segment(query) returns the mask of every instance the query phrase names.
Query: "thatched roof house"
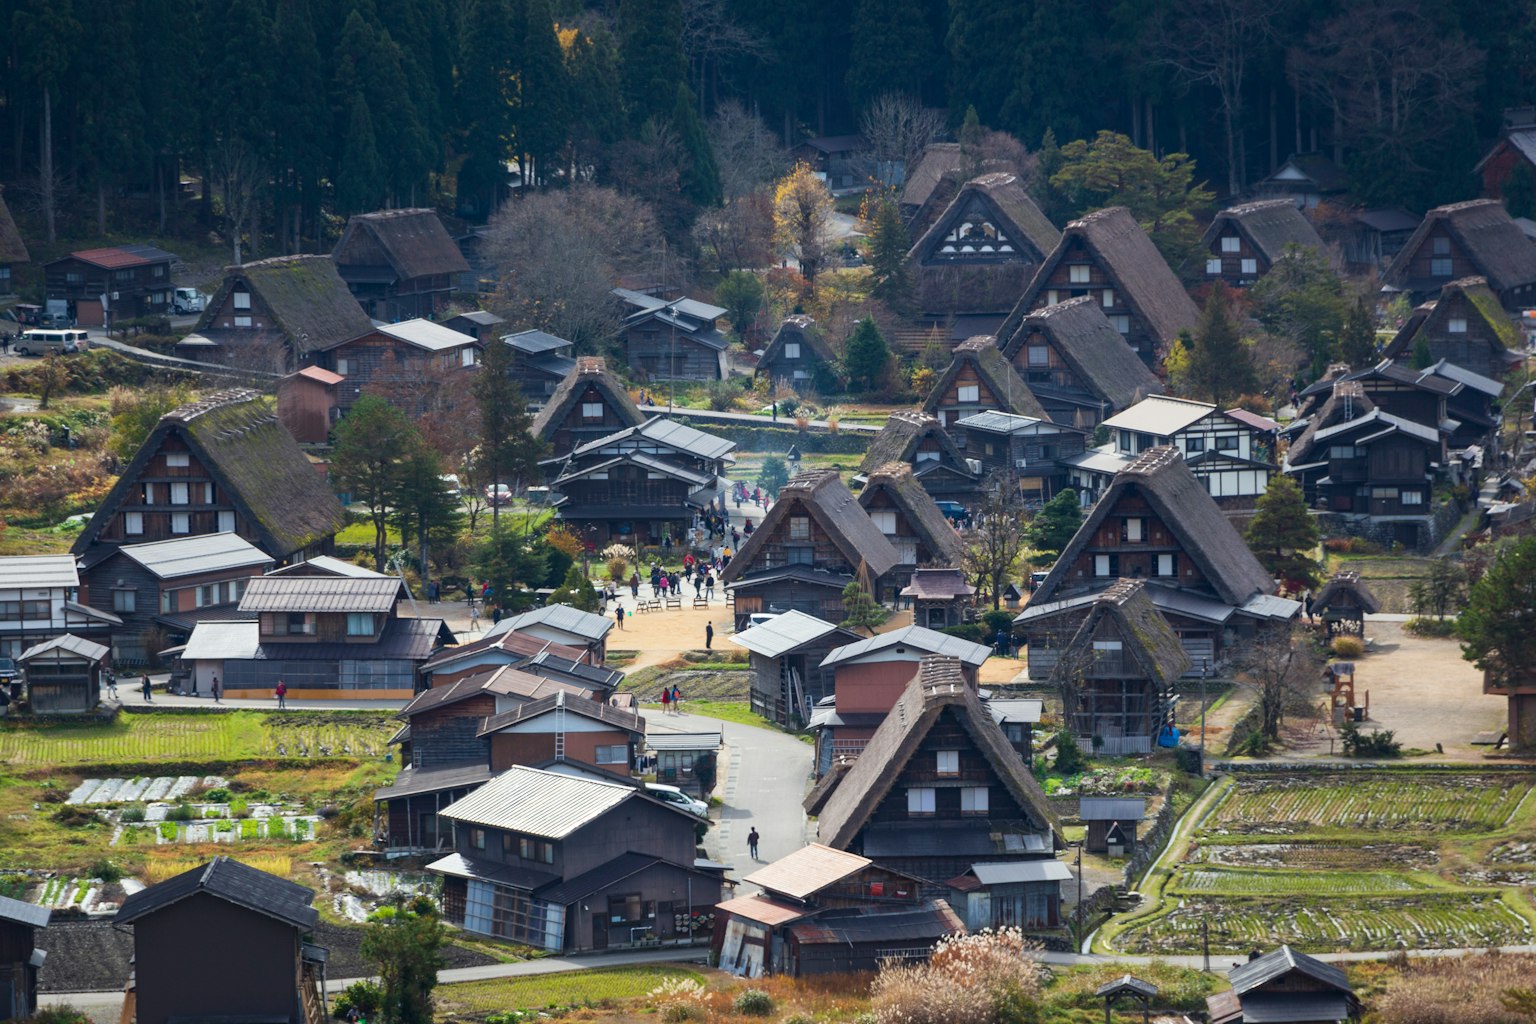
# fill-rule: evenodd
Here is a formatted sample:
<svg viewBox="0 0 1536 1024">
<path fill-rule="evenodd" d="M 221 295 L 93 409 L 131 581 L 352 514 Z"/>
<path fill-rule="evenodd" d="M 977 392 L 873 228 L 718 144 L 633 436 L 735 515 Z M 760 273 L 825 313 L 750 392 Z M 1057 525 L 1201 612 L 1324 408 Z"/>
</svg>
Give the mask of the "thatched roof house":
<svg viewBox="0 0 1536 1024">
<path fill-rule="evenodd" d="M 195 333 L 228 353 L 236 353 L 247 344 L 275 340 L 286 348 L 289 369 L 302 364 L 313 353 L 322 351 L 373 331 L 372 321 L 355 299 L 329 257 L 320 255 L 291 255 L 226 268 L 224 281 L 200 318 Z"/>
<path fill-rule="evenodd" d="M 957 420 L 979 412 L 994 410 L 1049 420 L 1048 414 L 998 346 L 996 338 L 984 335 L 971 338 L 955 347 L 951 362 L 934 384 L 921 409 L 935 416 L 949 429 Z"/>
<path fill-rule="evenodd" d="M 550 443 L 552 455 L 560 455 L 619 430 L 645 423 L 647 418 L 633 402 L 624 386 L 609 372 L 604 357 L 585 356 L 577 358 L 575 368 L 562 380 L 533 421 L 531 429 L 533 435 Z"/>
<path fill-rule="evenodd" d="M 8 271 L 11 265 L 30 262 L 30 255 L 3 197 L 3 187 L 0 187 L 0 268 L 7 272 L 0 280 L 0 294 L 10 294 L 13 290 L 13 284 Z"/>
<path fill-rule="evenodd" d="M 1015 331 L 1002 340 L 1002 351 L 1054 421 L 1087 428 L 1151 395 L 1162 394 L 1163 384 L 1130 348 L 1103 312 L 1102 303 L 1087 295 L 1031 311 L 1019 320 Z"/>
<path fill-rule="evenodd" d="M 1382 351 L 1386 358 L 1401 362 L 1412 361 L 1422 341 L 1432 361 L 1443 360 L 1482 376 L 1500 379 L 1524 360 L 1525 338 L 1485 278 L 1473 276 L 1451 281 L 1442 285 L 1437 299 L 1421 304 Z"/>
<path fill-rule="evenodd" d="M 910 568 L 926 564 L 957 565 L 961 559 L 962 547 L 958 533 L 915 477 L 911 465 L 893 460 L 879 467 L 869 475 L 858 497 L 859 502 L 896 547 L 903 565 Z"/>
<path fill-rule="evenodd" d="M 798 389 L 811 387 L 817 379 L 819 369 L 835 361 L 836 355 L 813 319 L 804 315 L 796 314 L 785 318 L 759 359 L 755 373 L 766 375 L 772 382 L 784 381 Z"/>
<path fill-rule="evenodd" d="M 1416 299 L 1428 298 L 1450 281 L 1475 275 L 1484 277 L 1504 308 L 1511 311 L 1530 304 L 1536 295 L 1536 249 L 1498 199 L 1479 199 L 1432 208 L 1386 270 L 1383 279 L 1388 288 L 1412 293 Z"/>
<path fill-rule="evenodd" d="M 973 493 L 981 475 L 964 456 L 936 417 L 916 410 L 903 410 L 891 414 L 883 428 L 870 443 L 855 482 L 861 482 L 885 465 L 895 462 L 911 465 L 915 478 L 934 499 L 951 498 L 962 500 Z"/>
<path fill-rule="evenodd" d="M 1096 596 L 1083 620 L 1062 652 L 1053 672 L 1053 679 L 1059 683 L 1070 665 L 1089 665 L 1095 660 L 1095 641 L 1104 642 L 1105 622 L 1111 623 L 1109 630 L 1120 643 L 1121 660 L 1128 660 L 1127 670 L 1159 688 L 1173 683 L 1191 668 L 1191 662 L 1176 633 L 1148 595 L 1145 580 L 1120 578 Z"/>
<path fill-rule="evenodd" d="M 454 287 L 456 277 L 469 271 L 468 263 L 434 210 L 427 207 L 376 211 L 351 217 L 331 256 L 343 280 L 372 315 L 384 319 L 430 316 L 440 307 Z"/>
<path fill-rule="evenodd" d="M 1325 253 L 1325 244 L 1311 223 L 1290 199 L 1270 199 L 1240 204 L 1218 212 L 1202 238 L 1202 247 L 1207 251 L 1206 278 L 1212 280 L 1220 279 L 1235 287 L 1247 286 L 1267 273 L 1292 245 Z"/>
</svg>

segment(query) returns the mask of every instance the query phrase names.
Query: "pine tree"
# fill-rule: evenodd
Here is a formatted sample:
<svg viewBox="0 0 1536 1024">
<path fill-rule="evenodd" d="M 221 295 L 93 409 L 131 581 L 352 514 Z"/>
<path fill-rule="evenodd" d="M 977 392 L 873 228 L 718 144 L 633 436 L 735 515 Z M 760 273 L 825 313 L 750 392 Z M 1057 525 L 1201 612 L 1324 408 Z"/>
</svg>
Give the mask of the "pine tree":
<svg viewBox="0 0 1536 1024">
<path fill-rule="evenodd" d="M 340 486 L 366 507 L 375 531 L 373 551 L 376 571 L 384 571 L 387 534 L 391 503 L 397 497 L 401 466 L 408 454 L 420 445 L 419 435 L 404 414 L 383 399 L 372 395 L 363 395 L 334 429 L 331 472 Z"/>
<path fill-rule="evenodd" d="M 889 617 L 889 611 L 877 602 L 865 587 L 856 579 L 849 582 L 842 591 L 842 598 L 844 618 L 841 623 L 842 628 L 853 629 L 864 629 L 874 636 L 874 628 L 884 623 Z"/>
<path fill-rule="evenodd" d="M 511 99 L 506 86 L 514 77 L 520 41 L 515 34 L 508 0 L 470 0 L 465 11 L 465 24 L 473 27 L 465 33 L 455 104 L 465 155 L 458 177 L 459 206 L 488 216 L 500 199 L 505 176 L 504 164 L 513 133 Z"/>
<path fill-rule="evenodd" d="M 571 87 L 563 53 L 556 35 L 549 0 L 521 0 L 522 51 L 519 71 L 515 119 L 517 143 L 520 155 L 529 159 L 532 168 L 526 168 L 522 183 L 525 189 L 539 180 L 547 181 L 552 170 L 553 159 L 563 143 L 570 114 Z"/>
<path fill-rule="evenodd" d="M 1487 683 L 1501 687 L 1529 686 L 1536 660 L 1536 630 L 1530 627 L 1536 615 L 1536 537 L 1525 537 L 1502 549 L 1482 577 L 1469 588 L 1466 605 L 1458 618 L 1457 633 L 1463 642 L 1463 656 L 1485 672 Z M 1536 747 L 1536 725 L 1527 711 L 1521 718 L 1524 734 L 1510 737 L 1516 747 Z"/>
<path fill-rule="evenodd" d="M 1376 364 L 1378 352 L 1374 322 L 1362 296 L 1356 300 L 1347 317 L 1339 336 L 1339 355 L 1342 361 L 1354 369 L 1360 369 Z"/>
<path fill-rule="evenodd" d="M 1240 329 L 1234 313 L 1232 292 L 1223 282 L 1216 282 L 1212 288 L 1196 330 L 1194 347 L 1191 351 L 1187 375 L 1188 385 L 1195 397 L 1211 401 L 1224 409 L 1228 400 L 1255 389 L 1256 377 L 1251 354 L 1240 335 Z"/>
<path fill-rule="evenodd" d="M 632 125 L 639 126 L 649 119 L 665 120 L 672 114 L 678 86 L 686 83 L 687 67 L 681 45 L 683 26 L 681 0 L 620 0 L 617 23 L 623 101 Z"/>
<path fill-rule="evenodd" d="M 897 205 L 887 194 L 879 200 L 870 235 L 871 266 L 874 282 L 873 294 L 884 301 L 897 313 L 904 312 L 910 304 L 911 290 L 907 259 L 911 244 Z"/>
<path fill-rule="evenodd" d="M 872 319 L 867 317 L 861 320 L 846 343 L 844 359 L 844 367 L 850 382 L 851 389 L 863 384 L 865 390 L 874 390 L 879 384 L 891 356 L 890 350 L 885 339 Z"/>
<path fill-rule="evenodd" d="M 1059 492 L 1047 502 L 1029 523 L 1026 529 L 1026 537 L 1031 547 L 1040 552 L 1054 555 L 1062 551 L 1071 540 L 1082 523 L 1082 512 L 1076 491 L 1069 488 Z"/>
<path fill-rule="evenodd" d="M 561 604 L 589 612 L 598 612 L 600 605 L 598 594 L 578 564 L 572 564 L 566 574 L 564 581 L 549 597 L 548 604 L 552 605 Z"/>
<path fill-rule="evenodd" d="M 679 83 L 672 113 L 672 124 L 680 139 L 682 154 L 686 162 L 680 177 L 683 194 L 697 206 L 719 206 L 722 196 L 721 184 L 713 150 L 703 122 L 697 113 L 695 97 L 685 84 Z"/>
<path fill-rule="evenodd" d="M 1413 369 L 1426 369 L 1435 362 L 1433 352 L 1427 337 L 1421 332 L 1414 342 L 1412 350 L 1410 364 Z"/>
<path fill-rule="evenodd" d="M 1309 553 L 1318 545 L 1319 535 L 1317 525 L 1308 512 L 1302 492 L 1290 477 L 1277 473 L 1272 476 L 1266 491 L 1256 502 L 1256 512 L 1244 537 L 1250 549 L 1269 575 L 1285 583 L 1294 590 L 1315 585 L 1319 574 L 1318 562 Z"/>
<path fill-rule="evenodd" d="M 850 101 L 857 110 L 885 92 L 920 93 L 934 63 L 924 12 L 918 0 L 856 0 L 853 14 L 851 59 L 846 78 Z"/>
<path fill-rule="evenodd" d="M 336 184 L 338 211 L 347 214 L 366 212 L 378 208 L 384 194 L 385 186 L 371 114 L 367 103 L 361 93 L 354 93 L 350 105 L 343 151 Z"/>
<path fill-rule="evenodd" d="M 512 354 L 510 346 L 496 341 L 487 347 L 472 387 L 479 413 L 479 443 L 476 460 L 475 473 L 479 486 L 505 484 L 515 492 L 520 484 L 532 483 L 538 473 L 538 462 L 548 445 L 531 434 L 532 423 L 520 385 L 512 375 Z M 492 505 L 493 528 L 499 525 L 499 505 Z"/>
</svg>

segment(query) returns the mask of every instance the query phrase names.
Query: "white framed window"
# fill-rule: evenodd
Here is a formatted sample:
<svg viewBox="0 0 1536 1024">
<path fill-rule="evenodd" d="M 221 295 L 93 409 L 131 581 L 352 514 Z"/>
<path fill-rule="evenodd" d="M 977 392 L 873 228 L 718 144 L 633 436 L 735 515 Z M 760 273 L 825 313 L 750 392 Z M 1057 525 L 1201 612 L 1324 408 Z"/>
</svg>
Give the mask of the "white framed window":
<svg viewBox="0 0 1536 1024">
<path fill-rule="evenodd" d="M 622 743 L 612 745 L 600 745 L 595 747 L 595 763 L 600 765 L 609 764 L 628 765 L 628 747 Z"/>
<path fill-rule="evenodd" d="M 1420 505 L 1424 504 L 1424 495 L 1422 491 L 1408 490 L 1403 490 L 1400 494 L 1400 500 L 1403 505 Z"/>
<path fill-rule="evenodd" d="M 604 407 L 602 402 L 583 402 L 581 409 L 581 414 L 583 419 L 602 419 L 604 414 Z"/>
<path fill-rule="evenodd" d="M 253 318 L 248 315 L 236 315 L 234 318 L 234 326 L 237 328 L 249 328 L 253 326 Z"/>
<path fill-rule="evenodd" d="M 799 343 L 786 343 L 784 346 L 784 357 L 787 359 L 799 359 L 801 354 Z"/>
<path fill-rule="evenodd" d="M 235 512 L 228 510 L 224 510 L 217 513 L 218 528 L 219 532 L 235 532 Z"/>
<path fill-rule="evenodd" d="M 1463 334 L 1467 332 L 1467 320 L 1463 317 L 1453 317 L 1448 320 L 1447 329 L 1449 333 L 1454 333 Z"/>
<path fill-rule="evenodd" d="M 1451 277 L 1453 272 L 1452 261 L 1449 257 L 1435 257 L 1431 259 L 1431 273 L 1432 277 L 1440 277 L 1447 278 Z"/>
<path fill-rule="evenodd" d="M 146 482 L 142 484 L 142 499 L 144 504 L 151 505 L 155 503 L 155 485 L 151 482 Z"/>
<path fill-rule="evenodd" d="M 136 590 L 112 590 L 113 606 L 113 611 L 120 613 L 132 613 L 136 611 Z"/>
<path fill-rule="evenodd" d="M 130 535 L 142 535 L 144 532 L 144 514 L 140 512 L 128 512 L 124 514 L 124 533 Z"/>
<path fill-rule="evenodd" d="M 170 491 L 170 503 L 173 505 L 186 505 L 190 503 L 190 491 L 188 482 L 175 481 L 170 483 L 169 487 Z"/>
<path fill-rule="evenodd" d="M 1058 291 L 1053 289 L 1051 290 L 1047 290 L 1046 297 L 1046 305 L 1051 306 L 1058 304 L 1060 300 Z"/>
<path fill-rule="evenodd" d="M 162 591 L 160 601 L 160 612 L 163 614 L 171 613 L 175 609 L 176 591 Z"/>
<path fill-rule="evenodd" d="M 979 402 L 979 385 L 964 385 L 957 388 L 957 401 L 964 403 L 974 403 Z"/>
<path fill-rule="evenodd" d="M 227 588 L 227 597 L 228 603 L 237 603 L 243 594 L 245 588 L 243 580 L 228 581 Z"/>
<path fill-rule="evenodd" d="M 1116 295 L 1114 289 L 1105 289 L 1102 293 L 1102 306 L 1105 308 L 1111 308 L 1115 306 L 1116 302 Z"/>
<path fill-rule="evenodd" d="M 242 291 L 235 291 L 233 294 L 233 308 L 239 310 L 249 310 L 251 307 L 251 300 L 250 293 Z"/>
<path fill-rule="evenodd" d="M 1145 539 L 1145 523 L 1144 519 L 1137 517 L 1125 519 L 1125 538 L 1128 542 L 1139 543 Z"/>
<path fill-rule="evenodd" d="M 477 357 L 476 350 L 472 347 L 465 347 L 461 352 L 461 367 L 475 366 L 477 362 Z"/>
<path fill-rule="evenodd" d="M 1154 570 L 1154 575 L 1160 577 L 1172 577 L 1176 575 L 1175 560 L 1175 555 L 1171 554 L 1160 554 L 1157 556 Z"/>
<path fill-rule="evenodd" d="M 203 504 L 214 504 L 214 486 L 212 482 L 204 482 L 202 486 L 202 500 Z"/>
<path fill-rule="evenodd" d="M 1113 558 L 1109 555 L 1096 555 L 1094 558 L 1094 575 L 1097 577 L 1107 577 L 1113 575 Z"/>
<path fill-rule="evenodd" d="M 1450 255 L 1450 241 L 1448 237 L 1440 236 L 1432 239 L 1432 253 L 1435 255 Z"/>
<path fill-rule="evenodd" d="M 170 468 L 184 468 L 189 467 L 190 459 L 188 452 L 168 452 L 166 455 L 166 465 Z"/>
<path fill-rule="evenodd" d="M 1048 347 L 1043 345 L 1030 345 L 1027 350 L 1027 364 L 1031 367 L 1047 367 L 1049 363 L 1049 354 Z"/>
<path fill-rule="evenodd" d="M 1371 487 L 1371 498 L 1379 500 L 1388 500 L 1397 499 L 1399 495 L 1398 489 L 1394 487 Z"/>
<path fill-rule="evenodd" d="M 1069 266 L 1069 283 L 1076 284 L 1086 284 L 1090 283 L 1091 277 L 1091 266 L 1084 264 L 1075 264 Z"/>
<path fill-rule="evenodd" d="M 180 512 L 171 514 L 171 534 L 186 534 L 190 533 L 190 513 Z"/>
<path fill-rule="evenodd" d="M 374 619 L 372 613 L 353 613 L 347 614 L 347 636 L 371 636 L 374 631 Z"/>
<path fill-rule="evenodd" d="M 1221 252 L 1234 254 L 1240 252 L 1241 246 L 1241 242 L 1239 237 L 1235 235 L 1226 235 L 1221 238 Z"/>
<path fill-rule="evenodd" d="M 894 510 L 871 510 L 869 514 L 872 521 L 882 533 L 888 536 L 896 535 L 896 514 Z"/>
<path fill-rule="evenodd" d="M 941 775 L 957 775 L 959 771 L 959 750 L 941 750 L 936 752 L 936 772 Z"/>
<path fill-rule="evenodd" d="M 789 522 L 789 539 L 795 541 L 805 541 L 810 540 L 809 517 L 803 516 L 791 516 Z"/>
<path fill-rule="evenodd" d="M 909 787 L 907 791 L 908 815 L 913 816 L 934 815 L 936 807 L 935 789 L 931 787 Z"/>
<path fill-rule="evenodd" d="M 349 376 L 349 361 L 344 358 L 338 358 L 336 362 L 336 373 L 342 376 Z"/>
<path fill-rule="evenodd" d="M 915 462 L 920 464 L 929 461 L 939 461 L 941 452 L 928 450 L 926 451 L 919 451 L 916 453 Z"/>
<path fill-rule="evenodd" d="M 989 810 L 989 790 L 985 787 L 963 787 L 961 791 L 961 814 L 975 815 L 986 814 Z"/>
<path fill-rule="evenodd" d="M 1256 275 L 1258 272 L 1256 259 L 1250 258 L 1241 259 L 1241 273 L 1245 275 Z"/>
<path fill-rule="evenodd" d="M 1130 317 L 1127 315 L 1116 315 L 1108 318 L 1119 334 L 1128 335 L 1130 330 Z"/>
</svg>

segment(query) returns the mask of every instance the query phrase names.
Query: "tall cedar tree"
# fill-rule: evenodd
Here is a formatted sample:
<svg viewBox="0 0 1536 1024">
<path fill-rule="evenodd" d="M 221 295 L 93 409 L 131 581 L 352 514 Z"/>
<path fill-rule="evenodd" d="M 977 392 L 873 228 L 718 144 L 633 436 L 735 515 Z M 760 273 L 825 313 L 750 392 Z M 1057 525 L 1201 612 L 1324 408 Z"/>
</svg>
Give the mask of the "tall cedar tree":
<svg viewBox="0 0 1536 1024">
<path fill-rule="evenodd" d="M 842 590 L 842 598 L 844 617 L 840 625 L 845 628 L 856 630 L 865 630 L 872 636 L 876 627 L 884 623 L 889 617 L 889 611 L 878 603 L 860 581 L 856 579 L 850 581 Z"/>
<path fill-rule="evenodd" d="M 275 51 L 283 55 L 283 73 L 276 77 L 271 98 L 274 123 L 283 126 L 276 134 L 275 183 L 277 191 L 273 199 L 280 219 L 279 238 L 287 243 L 280 251 L 307 252 L 300 244 L 304 222 L 312 220 L 318 210 L 317 187 L 326 175 L 331 120 L 313 117 L 314 98 L 325 94 L 325 77 L 309 0 L 278 0 L 274 24 Z M 346 110 L 340 113 L 350 119 L 350 99 Z"/>
<path fill-rule="evenodd" d="M 538 462 L 548 445 L 531 434 L 531 421 L 520 385 L 512 376 L 513 355 L 510 346 L 496 341 L 487 347 L 472 387 L 479 414 L 479 444 L 476 473 L 480 485 L 507 484 L 513 492 L 535 479 L 538 473 Z M 493 528 L 499 525 L 499 506 L 492 506 Z"/>
<path fill-rule="evenodd" d="M 565 126 L 569 117 L 571 88 L 563 53 L 557 38 L 549 0 L 521 0 L 518 6 L 521 17 L 522 52 L 517 84 L 516 137 L 520 155 L 529 159 L 533 173 L 524 175 L 522 187 L 527 188 L 536 181 L 547 182 L 553 170 L 554 159 L 565 136 Z"/>
<path fill-rule="evenodd" d="M 1006 109 L 1018 83 L 1017 49 L 1028 19 L 1028 7 L 1012 0 L 972 0 L 965 3 L 952 3 L 945 43 L 949 59 L 949 97 L 952 116 L 959 115 L 968 107 L 975 109 L 982 123 L 998 127 L 1009 124 L 1012 111 Z"/>
<path fill-rule="evenodd" d="M 845 346 L 844 368 L 850 382 L 850 389 L 862 384 L 865 391 L 877 389 L 891 357 L 891 352 L 885 339 L 872 319 L 866 316 L 858 324 Z"/>
<path fill-rule="evenodd" d="M 1048 501 L 1029 523 L 1025 531 L 1029 543 L 1038 551 L 1054 555 L 1062 551 L 1071 540 L 1082 523 L 1082 512 L 1076 491 L 1070 488 L 1061 491 Z"/>
<path fill-rule="evenodd" d="M 934 66 L 933 44 L 925 18 L 924 4 L 916 0 L 855 0 L 850 65 L 846 78 L 849 98 L 855 108 L 862 108 L 881 94 L 893 92 L 921 95 Z"/>
<path fill-rule="evenodd" d="M 460 207 L 488 217 L 499 201 L 504 177 L 503 165 L 513 133 L 512 100 L 509 90 L 520 55 L 520 40 L 514 30 L 509 0 L 470 0 L 466 6 L 456 101 L 457 119 L 467 156 L 458 174 L 458 196 Z"/>
<path fill-rule="evenodd" d="M 1213 284 L 1197 328 L 1187 374 L 1188 385 L 1196 397 L 1225 408 L 1229 400 L 1255 389 L 1257 377 L 1250 352 L 1240 336 L 1240 329 L 1233 306 L 1233 293 L 1224 283 L 1218 281 Z"/>
<path fill-rule="evenodd" d="M 423 441 L 410 449 L 400 465 L 390 506 L 390 518 L 400 533 L 402 545 L 408 547 L 414 538 L 419 568 L 424 581 L 430 575 L 430 553 L 433 541 L 453 542 L 462 514 L 462 504 L 443 479 L 447 468 L 441 455 Z"/>
<path fill-rule="evenodd" d="M 1308 512 L 1302 492 L 1290 477 L 1277 473 L 1272 476 L 1266 491 L 1256 502 L 1256 513 L 1249 525 L 1245 539 L 1257 559 L 1271 577 L 1280 580 L 1293 590 L 1314 586 L 1319 579 L 1319 565 L 1311 555 L 1319 541 L 1318 527 Z"/>
<path fill-rule="evenodd" d="M 1485 672 L 1489 682 L 1499 686 L 1529 685 L 1536 672 L 1536 537 L 1525 537 L 1504 548 L 1481 577 L 1469 588 L 1466 605 L 1457 621 L 1457 635 L 1462 641 L 1463 656 Z M 1536 744 L 1536 736 L 1523 737 L 1524 745 Z"/>
<path fill-rule="evenodd" d="M 350 102 L 341 160 L 337 178 L 336 199 L 338 211 L 348 215 L 367 212 L 377 208 L 385 192 L 382 168 L 370 110 L 361 92 L 354 93 Z"/>
<path fill-rule="evenodd" d="M 572 566 L 572 559 L 540 541 L 529 539 L 524 526 L 496 524 L 477 552 L 472 568 L 479 577 L 492 585 L 495 603 L 505 611 L 520 611 L 532 606 L 532 589 L 558 584 Z M 550 578 L 557 559 L 561 560 L 562 569 L 556 578 Z"/>
<path fill-rule="evenodd" d="M 879 200 L 870 233 L 871 270 L 875 282 L 873 294 L 899 313 L 907 310 L 911 303 L 911 284 L 908 271 L 908 255 L 911 245 L 907 231 L 896 202 L 888 194 Z"/>
<path fill-rule="evenodd" d="M 365 394 L 355 404 L 333 432 L 331 471 L 340 487 L 365 506 L 375 530 L 373 550 L 376 571 L 384 571 L 391 502 L 396 499 L 402 466 L 421 444 L 419 435 L 404 414 L 382 398 Z"/>
<path fill-rule="evenodd" d="M 687 66 L 682 48 L 683 20 L 681 0 L 620 0 L 617 21 L 623 101 L 632 125 L 638 126 L 650 119 L 665 121 L 672 115 L 679 85 L 685 85 Z"/>
<path fill-rule="evenodd" d="M 1363 297 L 1359 297 L 1350 310 L 1339 336 L 1339 358 L 1353 369 L 1361 369 L 1375 364 L 1379 356 L 1374 322 Z"/>
<path fill-rule="evenodd" d="M 680 83 L 676 90 L 676 98 L 671 117 L 672 125 L 679 138 L 684 164 L 681 170 L 681 185 L 684 195 L 697 206 L 718 206 L 722 198 L 719 172 L 704 122 L 698 113 L 695 97 L 685 84 Z"/>
</svg>

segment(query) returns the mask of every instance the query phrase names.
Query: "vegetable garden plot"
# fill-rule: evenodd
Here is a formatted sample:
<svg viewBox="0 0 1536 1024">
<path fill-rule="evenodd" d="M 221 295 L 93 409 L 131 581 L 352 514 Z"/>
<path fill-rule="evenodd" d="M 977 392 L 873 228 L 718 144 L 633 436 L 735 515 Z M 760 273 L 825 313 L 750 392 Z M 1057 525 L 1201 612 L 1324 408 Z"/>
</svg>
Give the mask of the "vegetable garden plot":
<svg viewBox="0 0 1536 1024">
<path fill-rule="evenodd" d="M 223 762 L 262 758 L 306 759 L 323 757 L 380 758 L 386 751 L 388 738 L 399 726 L 386 715 L 361 712 L 272 714 L 250 711 L 216 713 L 125 713 L 108 723 L 29 724 L 0 726 L 0 762 L 21 766 L 134 764 L 148 762 Z"/>
<path fill-rule="evenodd" d="M 1485 832 L 1503 828 L 1532 786 L 1532 779 L 1525 776 L 1441 773 L 1417 775 L 1351 775 L 1332 778 L 1306 777 L 1255 777 L 1239 779 L 1203 826 L 1210 833 L 1295 834 L 1318 829 L 1344 829 L 1352 831 Z"/>
<path fill-rule="evenodd" d="M 1411 892 L 1431 887 L 1406 875 L 1392 872 L 1313 872 L 1196 869 L 1184 868 L 1175 876 L 1174 887 L 1176 891 L 1202 895 L 1211 894 L 1249 895 L 1268 894 L 1286 895 L 1321 894 L 1332 895 Z"/>
<path fill-rule="evenodd" d="M 1401 843 L 1348 844 L 1322 841 L 1304 843 L 1227 843 L 1205 842 L 1192 850 L 1189 860 L 1203 864 L 1258 868 L 1292 868 L 1343 871 L 1388 867 L 1427 868 L 1439 863 L 1439 855 L 1435 850 L 1417 844 Z"/>
</svg>

